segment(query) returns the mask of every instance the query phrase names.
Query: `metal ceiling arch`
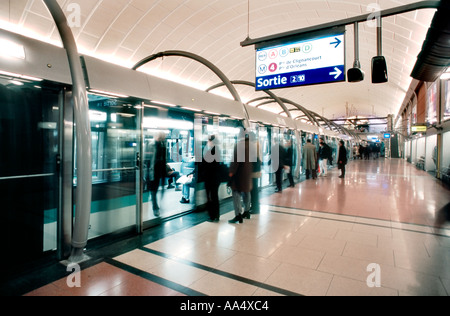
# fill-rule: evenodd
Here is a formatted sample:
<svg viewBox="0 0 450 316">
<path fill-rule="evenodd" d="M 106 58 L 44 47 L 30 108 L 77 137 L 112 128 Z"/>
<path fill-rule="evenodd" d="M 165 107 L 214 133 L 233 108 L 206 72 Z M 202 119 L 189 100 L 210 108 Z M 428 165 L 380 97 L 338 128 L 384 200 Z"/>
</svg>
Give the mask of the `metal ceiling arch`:
<svg viewBox="0 0 450 316">
<path fill-rule="evenodd" d="M 216 66 L 208 60 L 196 54 L 190 52 L 178 50 L 170 50 L 168 51 L 160 52 L 149 56 L 144 58 L 137 63 L 132 67 L 133 70 L 137 70 L 141 67 L 156 59 L 166 57 L 174 56 L 181 57 L 185 57 L 196 61 L 202 64 L 207 67 L 217 75 L 222 81 L 223 85 L 226 86 L 233 97 L 235 101 L 242 103 L 240 96 L 234 86 L 225 74 Z M 249 117 L 248 113 L 244 105 L 243 108 L 246 118 L 248 124 Z"/>
<path fill-rule="evenodd" d="M 329 120 L 314 112 L 310 112 L 314 115 L 322 120 L 329 126 L 333 126 L 337 128 L 342 132 L 348 136 L 358 139 L 360 137 L 356 135 L 356 134 L 349 130 Z"/>
<path fill-rule="evenodd" d="M 276 101 L 290 118 L 292 118 L 292 117 L 289 111 L 286 106 L 277 95 L 268 90 L 263 90 L 263 92 L 267 94 Z M 236 81 L 231 81 L 232 84 L 239 85 L 244 85 L 252 87 L 256 87 L 255 83 L 249 82 L 250 81 L 234 80 Z M 209 92 L 222 86 L 223 86 L 223 83 L 219 83 L 219 84 L 212 86 L 204 91 Z"/>
<path fill-rule="evenodd" d="M 314 112 L 311 112 L 311 114 L 312 114 L 317 118 L 318 118 L 319 122 L 320 121 L 324 123 L 320 125 L 323 126 L 327 125 L 330 130 L 333 130 L 333 125 L 330 124 L 328 120 L 325 119 L 325 118 Z"/>
<path fill-rule="evenodd" d="M 133 70 L 137 70 L 148 63 L 159 58 L 167 57 L 172 56 L 184 57 L 192 59 L 201 63 L 207 67 L 215 73 L 222 81 L 224 85 L 228 88 L 234 99 L 236 101 L 242 102 L 238 92 L 225 74 L 217 67 L 212 63 L 206 59 L 200 56 L 190 52 L 175 50 L 166 51 L 157 53 L 144 58 L 137 63 L 132 67 Z"/>
<path fill-rule="evenodd" d="M 57 0 L 68 17 L 74 17 L 73 5 L 79 8 L 80 17 L 69 21 L 75 23 L 73 30 L 80 53 L 107 61 L 128 68 L 149 54 L 170 50 L 181 50 L 195 53 L 209 60 L 225 72 L 228 77 L 251 81 L 255 79 L 255 53 L 252 47 L 242 48 L 240 42 L 245 38 L 259 38 L 272 34 L 301 30 L 360 16 L 364 17 L 372 13 L 375 5 L 383 12 L 391 10 L 395 12 L 398 7 L 429 8 L 387 18 L 383 25 L 383 51 L 389 66 L 389 83 L 377 86 L 366 80 L 358 84 L 342 83 L 307 86 L 297 89 L 287 89 L 276 91 L 277 95 L 294 101 L 329 118 L 346 116 L 346 103 L 354 105 L 359 115 L 370 115 L 374 106 L 380 116 L 398 113 L 411 82 L 410 75 L 422 47 L 436 10 L 431 8 L 436 1 L 400 0 L 254 0 L 247 0 Z M 13 32 L 55 45 L 61 45 L 55 26 L 42 1 L 32 0 L 2 0 L 0 4 L 0 27 Z M 186 59 L 168 58 L 162 63 L 154 62 L 139 70 L 168 80 L 172 79 L 203 91 L 217 82 L 216 77 L 210 70 Z M 375 30 L 364 20 L 359 29 L 361 66 L 368 74 L 371 59 L 376 51 Z M 348 39 L 346 48 L 349 60 L 353 55 L 354 26 L 350 25 L 347 30 Z M 258 97 L 258 91 L 243 91 L 238 90 L 241 98 L 245 101 Z M 278 104 L 268 105 L 273 111 L 278 111 Z M 327 104 L 325 112 L 321 113 L 321 104 Z"/>
<path fill-rule="evenodd" d="M 320 124 L 312 114 L 311 116 L 311 111 L 305 108 L 299 104 L 291 100 L 285 98 L 281 98 L 281 100 L 285 103 L 290 104 L 294 106 L 305 114 L 313 124 L 315 123 L 319 128 L 320 126 Z"/>
<path fill-rule="evenodd" d="M 263 97 L 259 97 L 248 101 L 246 104 L 250 106 L 250 104 L 256 102 L 264 100 L 273 100 L 270 96 L 267 96 Z M 280 115 L 285 112 L 283 110 L 280 114 Z M 261 105 L 259 105 L 259 104 L 255 106 L 257 107 Z"/>
</svg>

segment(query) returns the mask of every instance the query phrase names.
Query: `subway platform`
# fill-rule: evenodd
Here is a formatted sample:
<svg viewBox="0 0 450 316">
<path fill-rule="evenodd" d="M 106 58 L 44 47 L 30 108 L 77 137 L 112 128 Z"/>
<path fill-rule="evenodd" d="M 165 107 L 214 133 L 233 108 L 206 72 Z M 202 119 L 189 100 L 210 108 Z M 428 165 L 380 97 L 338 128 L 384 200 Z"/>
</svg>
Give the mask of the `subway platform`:
<svg viewBox="0 0 450 316">
<path fill-rule="evenodd" d="M 17 294 L 32 296 L 296 296 L 448 296 L 450 292 L 450 226 L 435 227 L 437 211 L 450 202 L 450 190 L 430 175 L 401 160 L 378 159 L 351 162 L 347 167 L 346 179 L 339 179 L 339 170 L 331 170 L 327 177 L 304 181 L 279 193 L 273 193 L 273 187 L 263 192 L 261 213 L 240 224 L 229 224 L 228 220 L 234 217 L 230 202 L 222 206 L 222 216 L 219 223 L 207 222 L 205 213 L 196 213 L 179 218 L 147 231 L 141 236 L 125 239 L 87 252 L 92 259 L 82 265 L 78 280 L 60 264 L 46 267 L 16 281 Z"/>
</svg>

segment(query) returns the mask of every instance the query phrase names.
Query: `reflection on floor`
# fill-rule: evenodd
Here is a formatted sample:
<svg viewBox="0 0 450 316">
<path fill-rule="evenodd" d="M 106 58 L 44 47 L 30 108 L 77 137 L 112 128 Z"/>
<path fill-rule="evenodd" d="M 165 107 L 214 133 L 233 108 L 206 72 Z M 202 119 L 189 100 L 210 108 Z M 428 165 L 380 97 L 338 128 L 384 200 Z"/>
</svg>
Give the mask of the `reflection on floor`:
<svg viewBox="0 0 450 316">
<path fill-rule="evenodd" d="M 450 290 L 450 225 L 438 230 L 433 226 L 436 210 L 450 201 L 449 191 L 430 176 L 399 160 L 356 161 L 349 165 L 346 180 L 338 179 L 338 170 L 332 171 L 328 177 L 302 182 L 295 187 L 264 198 L 261 214 L 253 216 L 241 225 L 231 225 L 226 221 L 234 216 L 233 212 L 224 213 L 219 223 L 203 222 L 185 229 L 179 229 L 150 241 L 142 238 L 135 242 L 136 246 L 104 257 L 102 261 L 81 272 L 81 288 L 69 289 L 66 277 L 32 292 L 27 295 L 211 295 L 215 296 L 326 295 L 430 295 L 449 296 Z"/>
</svg>

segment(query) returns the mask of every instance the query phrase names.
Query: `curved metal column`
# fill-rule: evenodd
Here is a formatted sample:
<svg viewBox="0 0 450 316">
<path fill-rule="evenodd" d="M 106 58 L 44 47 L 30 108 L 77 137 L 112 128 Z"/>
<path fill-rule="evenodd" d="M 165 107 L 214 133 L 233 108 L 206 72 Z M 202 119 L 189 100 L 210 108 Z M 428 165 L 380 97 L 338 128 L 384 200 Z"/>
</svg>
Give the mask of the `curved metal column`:
<svg viewBox="0 0 450 316">
<path fill-rule="evenodd" d="M 316 124 L 319 128 L 320 127 L 320 123 L 317 121 L 313 115 L 311 115 L 311 111 L 308 110 L 299 104 L 290 100 L 283 98 L 280 99 L 285 103 L 291 104 L 301 111 L 308 117 L 311 122 Z"/>
<path fill-rule="evenodd" d="M 225 74 L 217 67 L 212 63 L 206 59 L 198 55 L 189 52 L 183 51 L 174 50 L 172 51 L 167 51 L 154 54 L 143 59 L 136 64 L 132 69 L 135 70 L 156 59 L 169 56 L 176 56 L 189 58 L 199 62 L 207 67 L 217 75 L 222 81 L 232 95 L 235 101 L 242 103 L 241 99 L 238 92 Z M 243 106 L 244 113 L 246 118 L 247 128 L 249 125 L 249 116 L 246 108 Z"/>
<path fill-rule="evenodd" d="M 270 91 L 268 90 L 262 90 L 278 103 L 288 116 L 289 118 L 293 118 L 290 112 L 287 108 L 286 106 L 280 98 Z M 232 84 L 246 85 L 248 86 L 255 87 L 255 84 L 251 82 L 238 80 L 236 81 L 231 81 Z M 222 84 L 217 84 L 207 89 L 206 92 L 208 92 L 215 89 L 220 87 L 224 85 Z"/>
<path fill-rule="evenodd" d="M 64 46 L 67 52 L 73 84 L 73 96 L 74 114 L 76 125 L 77 149 L 77 190 L 75 220 L 72 238 L 72 254 L 68 261 L 75 262 L 83 261 L 83 249 L 87 243 L 90 217 L 92 193 L 92 159 L 91 134 L 89 112 L 89 107 L 84 76 L 75 39 L 63 11 L 56 0 L 43 0 L 54 19 L 58 29 Z"/>
</svg>

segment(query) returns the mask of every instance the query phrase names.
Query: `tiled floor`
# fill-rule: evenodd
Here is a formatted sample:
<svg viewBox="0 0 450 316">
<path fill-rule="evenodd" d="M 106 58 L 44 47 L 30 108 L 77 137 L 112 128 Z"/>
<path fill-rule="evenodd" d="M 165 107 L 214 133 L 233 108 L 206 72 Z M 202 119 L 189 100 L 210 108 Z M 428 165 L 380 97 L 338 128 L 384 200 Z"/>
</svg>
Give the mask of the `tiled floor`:
<svg viewBox="0 0 450 316">
<path fill-rule="evenodd" d="M 306 181 L 281 193 L 264 198 L 262 212 L 240 225 L 228 224 L 227 220 L 233 218 L 233 212 L 223 215 L 219 223 L 204 222 L 161 239 L 138 247 L 121 255 L 108 258 L 103 262 L 81 272 L 81 288 L 68 289 L 65 278 L 30 293 L 28 295 L 159 295 L 262 296 L 299 295 L 316 296 L 353 295 L 382 296 L 415 295 L 450 296 L 450 226 L 437 230 L 433 226 L 436 209 L 449 202 L 450 192 L 428 175 L 399 160 L 385 161 L 355 162 L 349 165 L 347 179 L 337 179 L 337 171 L 331 172 L 328 178 Z M 370 287 L 379 280 L 379 287 Z"/>
</svg>

